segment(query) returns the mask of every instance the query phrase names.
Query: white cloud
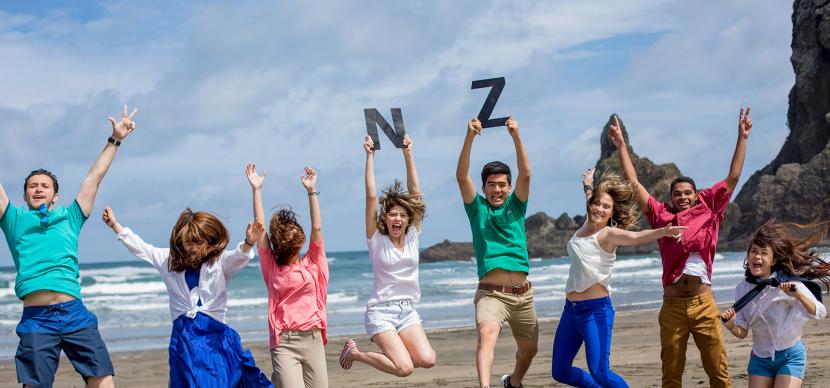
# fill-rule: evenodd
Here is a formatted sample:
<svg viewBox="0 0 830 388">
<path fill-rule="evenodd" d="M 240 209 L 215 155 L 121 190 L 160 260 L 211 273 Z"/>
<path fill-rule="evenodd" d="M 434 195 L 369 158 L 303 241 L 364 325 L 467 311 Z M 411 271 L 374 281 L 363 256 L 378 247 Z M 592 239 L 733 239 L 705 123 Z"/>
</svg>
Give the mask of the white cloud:
<svg viewBox="0 0 830 388">
<path fill-rule="evenodd" d="M 135 13 L 123 12 L 131 3 L 103 4 L 100 15 L 81 21 L 60 14 L 49 27 L 45 17 L 17 14 L 0 16 L 0 56 L 11 59 L 0 65 L 0 160 L 5 166 L 0 175 L 8 192 L 35 165 L 51 166 L 66 178 L 67 192 L 72 192 L 108 135 L 105 118 L 126 101 L 140 106 L 137 131 L 125 143 L 102 188 L 97 206 L 114 205 L 155 241 L 163 241 L 179 210 L 188 205 L 221 213 L 237 237 L 250 216 L 250 195 L 241 170 L 249 160 L 270 171 L 264 194 L 268 205 L 289 204 L 303 216 L 307 207 L 297 177 L 303 164 L 319 168 L 327 244 L 332 249 L 362 249 L 363 239 L 356 225 L 362 225 L 363 108 L 375 107 L 388 117 L 389 108 L 400 107 L 416 144 L 416 158 L 430 208 L 424 236 L 424 245 L 444 239 L 469 240 L 469 233 L 452 174 L 468 119 L 478 113 L 487 91 L 469 91 L 472 79 L 504 75 L 509 82 L 493 115 L 517 115 L 534 168 L 532 211 L 581 213 L 578 175 L 597 160 L 599 130 L 611 112 L 619 112 L 629 127 L 636 152 L 659 162 L 676 161 L 682 169 L 705 180 L 724 174 L 734 142 L 735 110 L 741 102 L 752 103 L 757 124 L 744 176 L 771 159 L 778 146 L 755 143 L 783 142 L 787 90 L 793 79 L 789 66 L 789 16 L 778 2 L 700 5 L 668 1 L 610 2 L 443 2 L 392 3 L 344 2 L 322 8 L 301 2 L 271 3 L 213 3 L 147 4 Z M 516 166 L 512 146 L 503 129 L 493 128 L 475 142 L 471 174 L 477 180 L 479 165 L 497 158 Z M 385 142 L 376 166 L 379 186 L 405 176 L 400 154 Z M 124 257 L 117 246 L 89 244 L 108 231 L 91 221 L 81 245 L 86 257 Z"/>
</svg>

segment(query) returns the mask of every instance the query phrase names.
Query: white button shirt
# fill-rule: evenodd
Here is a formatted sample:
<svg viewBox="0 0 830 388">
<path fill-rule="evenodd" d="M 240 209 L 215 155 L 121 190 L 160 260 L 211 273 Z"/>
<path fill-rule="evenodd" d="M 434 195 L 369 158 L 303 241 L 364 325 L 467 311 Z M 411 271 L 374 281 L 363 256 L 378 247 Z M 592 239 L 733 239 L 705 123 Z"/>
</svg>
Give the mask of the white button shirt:
<svg viewBox="0 0 830 388">
<path fill-rule="evenodd" d="M 777 287 L 766 287 L 742 309 L 736 314 L 735 325 L 745 329 L 751 329 L 753 341 L 752 352 L 759 357 L 774 358 L 774 352 L 784 350 L 796 345 L 802 338 L 802 328 L 808 319 L 823 319 L 826 315 L 826 309 L 824 305 L 816 300 L 814 296 L 802 282 L 795 281 L 798 292 L 804 295 L 815 303 L 816 309 L 815 315 L 809 315 L 803 305 L 796 298 L 788 296 L 784 291 Z M 741 281 L 736 288 L 736 301 L 756 286 L 746 281 Z"/>
<path fill-rule="evenodd" d="M 240 249 L 242 242 L 238 244 L 236 249 L 232 251 L 225 251 L 211 264 L 208 260 L 200 268 L 199 286 L 190 290 L 185 279 L 185 271 L 175 272 L 169 271 L 168 263 L 170 258 L 169 248 L 157 248 L 145 242 L 128 228 L 124 228 L 121 233 L 117 234 L 117 239 L 121 241 L 133 255 L 153 265 L 160 274 L 169 294 L 169 306 L 172 320 L 185 313 L 190 318 L 194 318 L 199 311 L 206 314 L 216 320 L 225 323 L 225 317 L 227 309 L 227 285 L 232 276 L 246 265 L 255 256 L 252 248 L 247 254 Z M 196 305 L 200 299 L 202 306 Z"/>
</svg>

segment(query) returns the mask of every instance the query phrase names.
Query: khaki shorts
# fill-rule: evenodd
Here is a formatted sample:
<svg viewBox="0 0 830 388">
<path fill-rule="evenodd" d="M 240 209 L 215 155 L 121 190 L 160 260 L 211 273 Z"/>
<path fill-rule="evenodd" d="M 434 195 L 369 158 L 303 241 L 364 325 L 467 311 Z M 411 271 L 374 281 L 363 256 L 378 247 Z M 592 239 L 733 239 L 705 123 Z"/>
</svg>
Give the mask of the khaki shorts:
<svg viewBox="0 0 830 388">
<path fill-rule="evenodd" d="M 476 312 L 476 325 L 486 321 L 495 321 L 502 325 L 506 321 L 509 325 L 514 337 L 536 340 L 538 339 L 538 324 L 534 301 L 533 302 L 534 290 L 533 288 L 520 295 L 488 290 L 476 290 L 474 301 Z"/>
</svg>

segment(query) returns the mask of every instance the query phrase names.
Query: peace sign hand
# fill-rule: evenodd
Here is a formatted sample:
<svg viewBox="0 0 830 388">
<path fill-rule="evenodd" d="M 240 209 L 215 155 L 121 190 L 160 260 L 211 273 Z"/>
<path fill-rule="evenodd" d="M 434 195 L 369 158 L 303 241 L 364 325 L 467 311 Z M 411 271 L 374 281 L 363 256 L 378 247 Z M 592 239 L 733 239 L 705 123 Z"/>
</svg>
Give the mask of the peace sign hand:
<svg viewBox="0 0 830 388">
<path fill-rule="evenodd" d="M 111 123 L 113 131 L 112 137 L 117 141 L 121 141 L 131 133 L 135 128 L 134 118 L 138 111 L 137 107 L 129 115 L 126 103 L 123 108 L 120 120 L 116 122 L 116 120 L 111 116 L 107 118 Z"/>
<path fill-rule="evenodd" d="M 618 119 L 618 116 L 615 114 L 613 117 L 614 124 L 613 122 L 609 127 L 608 135 L 613 144 L 619 149 L 624 145 L 624 138 L 622 132 L 621 126 Z"/>
<path fill-rule="evenodd" d="M 749 116 L 750 112 L 750 108 L 748 105 L 746 108 L 742 107 L 739 114 L 739 124 L 738 122 L 739 135 L 745 139 L 749 137 L 752 127 L 752 120 Z"/>
</svg>

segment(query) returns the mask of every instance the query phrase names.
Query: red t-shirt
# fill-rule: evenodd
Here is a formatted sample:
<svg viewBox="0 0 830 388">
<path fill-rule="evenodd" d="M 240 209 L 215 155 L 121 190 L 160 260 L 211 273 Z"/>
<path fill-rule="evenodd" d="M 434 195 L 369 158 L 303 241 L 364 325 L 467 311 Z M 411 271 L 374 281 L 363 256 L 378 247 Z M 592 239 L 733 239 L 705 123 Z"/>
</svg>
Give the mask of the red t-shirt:
<svg viewBox="0 0 830 388">
<path fill-rule="evenodd" d="M 672 284 L 676 278 L 681 275 L 690 252 L 698 252 L 706 265 L 709 278 L 712 279 L 712 266 L 717 244 L 719 227 L 732 194 L 729 190 L 725 180 L 717 183 L 710 188 L 702 190 L 698 193 L 698 202 L 694 207 L 678 213 L 672 213 L 668 204 L 658 202 L 655 198 L 650 196 L 648 200 L 650 210 L 646 216 L 652 228 L 660 228 L 669 224 L 689 227 L 684 232 L 680 242 L 671 237 L 664 237 L 657 240 L 662 261 L 663 271 L 662 281 L 664 288 Z"/>
</svg>

